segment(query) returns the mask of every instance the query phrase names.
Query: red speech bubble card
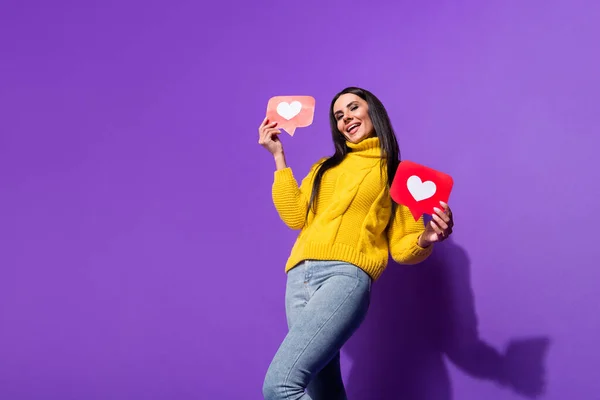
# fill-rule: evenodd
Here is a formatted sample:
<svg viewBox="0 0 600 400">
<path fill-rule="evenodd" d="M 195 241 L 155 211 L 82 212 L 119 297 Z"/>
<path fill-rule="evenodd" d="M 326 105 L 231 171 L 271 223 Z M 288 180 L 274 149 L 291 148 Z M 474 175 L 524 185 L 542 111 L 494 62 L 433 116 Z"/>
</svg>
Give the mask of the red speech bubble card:
<svg viewBox="0 0 600 400">
<path fill-rule="evenodd" d="M 390 194 L 393 200 L 397 203 L 408 207 L 415 220 L 418 220 L 421 215 L 426 214 L 430 215 L 435 214 L 434 207 L 442 208 L 440 205 L 440 201 L 447 203 L 453 186 L 453 179 L 449 175 L 425 166 L 409 161 L 402 161 L 397 170 L 391 187 Z"/>
<path fill-rule="evenodd" d="M 275 96 L 270 99 L 267 105 L 267 117 L 269 122 L 277 122 L 277 127 L 283 129 L 291 136 L 293 136 L 297 128 L 310 126 L 313 122 L 315 105 L 315 99 L 310 96 Z"/>
</svg>

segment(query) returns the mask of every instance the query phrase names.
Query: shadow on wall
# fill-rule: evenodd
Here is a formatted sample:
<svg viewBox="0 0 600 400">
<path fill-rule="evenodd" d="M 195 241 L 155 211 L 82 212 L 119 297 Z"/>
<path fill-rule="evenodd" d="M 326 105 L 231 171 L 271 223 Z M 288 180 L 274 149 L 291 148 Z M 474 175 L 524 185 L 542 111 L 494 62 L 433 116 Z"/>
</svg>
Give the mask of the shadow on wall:
<svg viewBox="0 0 600 400">
<path fill-rule="evenodd" d="M 463 371 L 473 377 L 489 380 L 530 398 L 537 398 L 545 389 L 544 364 L 549 342 L 548 337 L 517 339 L 511 340 L 502 353 L 479 338 L 474 300 L 470 282 L 470 262 L 464 250 L 449 239 L 438 246 L 428 260 L 417 266 L 402 266 L 391 262 L 383 276 L 373 287 L 371 309 L 363 325 L 347 343 L 343 351 L 352 361 L 352 367 L 346 385 L 349 397 L 356 400 L 387 399 L 418 400 L 452 400 L 452 391 L 444 356 Z"/>
</svg>

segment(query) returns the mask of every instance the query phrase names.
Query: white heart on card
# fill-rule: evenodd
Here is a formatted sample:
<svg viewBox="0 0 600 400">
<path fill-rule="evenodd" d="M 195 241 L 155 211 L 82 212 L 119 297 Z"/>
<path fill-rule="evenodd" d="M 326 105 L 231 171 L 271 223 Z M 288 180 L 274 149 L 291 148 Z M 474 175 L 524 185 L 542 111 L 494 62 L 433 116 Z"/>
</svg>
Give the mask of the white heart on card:
<svg viewBox="0 0 600 400">
<path fill-rule="evenodd" d="M 290 103 L 284 102 L 278 103 L 276 110 L 279 115 L 287 120 L 289 120 L 293 118 L 299 114 L 302 108 L 302 104 L 298 101 L 294 101 Z"/>
<path fill-rule="evenodd" d="M 436 191 L 436 187 L 435 183 L 431 181 L 427 181 L 423 182 L 417 175 L 413 175 L 408 178 L 407 183 L 407 187 L 410 193 L 416 201 L 421 201 L 429 198 L 433 196 Z"/>
</svg>

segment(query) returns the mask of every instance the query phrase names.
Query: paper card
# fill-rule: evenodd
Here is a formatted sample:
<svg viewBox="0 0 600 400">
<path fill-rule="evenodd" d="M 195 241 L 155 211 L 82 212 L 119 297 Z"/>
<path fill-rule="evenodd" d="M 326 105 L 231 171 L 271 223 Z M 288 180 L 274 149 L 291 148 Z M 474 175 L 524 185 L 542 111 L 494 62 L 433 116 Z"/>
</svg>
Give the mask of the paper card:
<svg viewBox="0 0 600 400">
<path fill-rule="evenodd" d="M 409 161 L 402 161 L 397 170 L 391 187 L 390 194 L 393 200 L 397 203 L 406 206 L 411 212 L 415 220 L 418 220 L 421 215 L 426 214 L 431 215 L 436 212 L 432 209 L 435 207 L 443 209 L 439 201 L 447 203 L 453 186 L 453 179 L 449 175 L 425 166 Z"/>
<path fill-rule="evenodd" d="M 283 129 L 291 136 L 293 136 L 297 128 L 310 126 L 313 122 L 315 105 L 315 99 L 310 96 L 275 96 L 270 99 L 267 106 L 267 117 L 270 122 L 277 122 L 277 128 Z"/>
</svg>

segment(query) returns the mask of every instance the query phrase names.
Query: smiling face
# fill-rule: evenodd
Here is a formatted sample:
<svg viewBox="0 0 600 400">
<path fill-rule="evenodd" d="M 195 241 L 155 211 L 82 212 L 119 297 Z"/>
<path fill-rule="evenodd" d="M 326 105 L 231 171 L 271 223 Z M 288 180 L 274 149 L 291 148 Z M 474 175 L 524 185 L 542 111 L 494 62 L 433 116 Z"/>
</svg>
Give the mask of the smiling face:
<svg viewBox="0 0 600 400">
<path fill-rule="evenodd" d="M 347 93 L 340 96 L 335 102 L 333 108 L 333 114 L 336 121 L 339 132 L 343 134 L 349 142 L 358 143 L 366 138 L 370 137 L 374 132 L 372 123 L 369 115 L 367 102 L 355 94 Z"/>
</svg>

